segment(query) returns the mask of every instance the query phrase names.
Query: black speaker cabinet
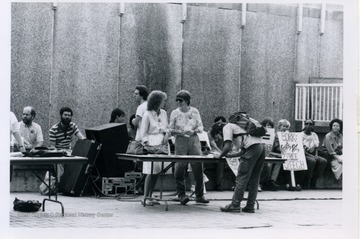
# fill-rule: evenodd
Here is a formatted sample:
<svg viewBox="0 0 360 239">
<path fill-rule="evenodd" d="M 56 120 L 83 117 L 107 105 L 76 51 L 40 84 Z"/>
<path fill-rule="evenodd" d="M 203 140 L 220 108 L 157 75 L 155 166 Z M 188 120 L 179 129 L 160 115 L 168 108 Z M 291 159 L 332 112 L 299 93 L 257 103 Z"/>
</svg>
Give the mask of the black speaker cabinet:
<svg viewBox="0 0 360 239">
<path fill-rule="evenodd" d="M 59 185 L 59 190 L 63 192 L 64 195 L 75 196 L 81 196 L 83 193 L 86 185 L 91 174 L 92 169 L 95 163 L 100 152 L 101 147 L 100 143 L 93 140 L 84 140 L 78 140 L 75 144 L 71 155 L 78 156 L 87 157 L 89 162 L 82 164 L 72 164 L 64 165 L 64 173 L 61 178 Z"/>
<path fill-rule="evenodd" d="M 102 125 L 91 128 L 85 130 L 87 139 L 94 140 L 102 145 L 100 153 L 98 158 L 96 161 L 96 165 L 97 172 L 92 173 L 98 173 L 100 177 L 123 177 L 125 173 L 134 169 L 134 163 L 131 161 L 121 160 L 117 159 L 116 153 L 126 153 L 127 148 L 129 141 L 128 133 L 126 124 L 120 123 L 110 123 Z"/>
</svg>

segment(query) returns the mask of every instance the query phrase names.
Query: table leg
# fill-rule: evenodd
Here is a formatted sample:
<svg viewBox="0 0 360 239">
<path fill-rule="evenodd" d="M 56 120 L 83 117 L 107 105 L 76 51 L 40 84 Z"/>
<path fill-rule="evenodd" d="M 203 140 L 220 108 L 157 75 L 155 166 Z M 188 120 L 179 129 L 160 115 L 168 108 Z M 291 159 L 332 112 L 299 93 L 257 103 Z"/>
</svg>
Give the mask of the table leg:
<svg viewBox="0 0 360 239">
<path fill-rule="evenodd" d="M 43 209 L 42 211 L 45 211 L 45 202 L 48 201 L 49 201 L 60 204 L 62 212 L 62 216 L 64 216 L 64 209 L 63 204 L 59 201 L 45 198 L 44 200 L 43 198 L 43 207 L 42 205 Z"/>
</svg>

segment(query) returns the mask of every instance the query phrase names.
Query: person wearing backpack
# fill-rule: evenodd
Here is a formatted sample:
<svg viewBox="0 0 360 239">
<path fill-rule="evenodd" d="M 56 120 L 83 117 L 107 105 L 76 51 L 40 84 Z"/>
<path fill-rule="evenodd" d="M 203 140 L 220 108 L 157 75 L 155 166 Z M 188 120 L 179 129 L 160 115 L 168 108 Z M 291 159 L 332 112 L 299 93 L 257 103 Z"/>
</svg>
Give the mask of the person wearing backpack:
<svg viewBox="0 0 360 239">
<path fill-rule="evenodd" d="M 241 211 L 248 213 L 254 213 L 255 211 L 254 207 L 256 200 L 258 191 L 258 187 L 261 173 L 265 159 L 265 146 L 262 141 L 261 135 L 266 133 L 266 129 L 259 123 L 255 120 L 242 113 L 234 113 L 229 118 L 229 123 L 223 127 L 223 135 L 224 145 L 221 154 L 214 154 L 214 158 L 231 157 L 240 157 L 240 162 L 235 182 L 236 184 L 231 203 L 219 209 L 223 212 Z M 241 210 L 240 206 L 247 184 L 248 184 L 249 191 L 246 206 Z M 233 152 L 229 153 L 234 145 L 238 152 Z"/>
</svg>

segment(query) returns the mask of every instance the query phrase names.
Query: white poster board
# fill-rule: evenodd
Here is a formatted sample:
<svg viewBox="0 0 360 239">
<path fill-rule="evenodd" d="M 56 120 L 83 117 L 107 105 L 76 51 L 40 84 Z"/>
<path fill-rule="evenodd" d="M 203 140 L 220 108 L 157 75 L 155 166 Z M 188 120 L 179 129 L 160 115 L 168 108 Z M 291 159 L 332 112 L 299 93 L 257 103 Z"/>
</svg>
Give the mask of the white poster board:
<svg viewBox="0 0 360 239">
<path fill-rule="evenodd" d="M 283 169 L 285 170 L 292 171 L 296 171 L 307 170 L 307 166 L 302 141 L 301 133 L 289 132 L 278 132 L 279 141 L 280 145 L 281 153 L 283 159 L 287 159 L 283 165 Z"/>
<path fill-rule="evenodd" d="M 275 137 L 275 129 L 271 128 L 266 128 L 267 131 L 266 136 L 265 134 L 262 138 L 264 144 L 265 142 L 266 150 L 266 156 L 270 155 L 269 154 L 272 150 L 273 145 Z"/>
</svg>

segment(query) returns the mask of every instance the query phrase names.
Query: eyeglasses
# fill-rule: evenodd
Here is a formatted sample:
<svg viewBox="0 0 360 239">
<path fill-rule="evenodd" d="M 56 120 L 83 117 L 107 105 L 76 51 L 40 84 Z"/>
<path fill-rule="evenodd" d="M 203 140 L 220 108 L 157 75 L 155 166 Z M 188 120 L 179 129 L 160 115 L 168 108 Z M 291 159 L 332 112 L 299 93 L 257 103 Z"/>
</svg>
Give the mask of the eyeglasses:
<svg viewBox="0 0 360 239">
<path fill-rule="evenodd" d="M 308 122 L 306 122 L 305 125 L 314 125 L 312 123 Z"/>
<path fill-rule="evenodd" d="M 182 103 L 184 100 L 182 99 L 176 99 L 176 102 Z"/>
</svg>

